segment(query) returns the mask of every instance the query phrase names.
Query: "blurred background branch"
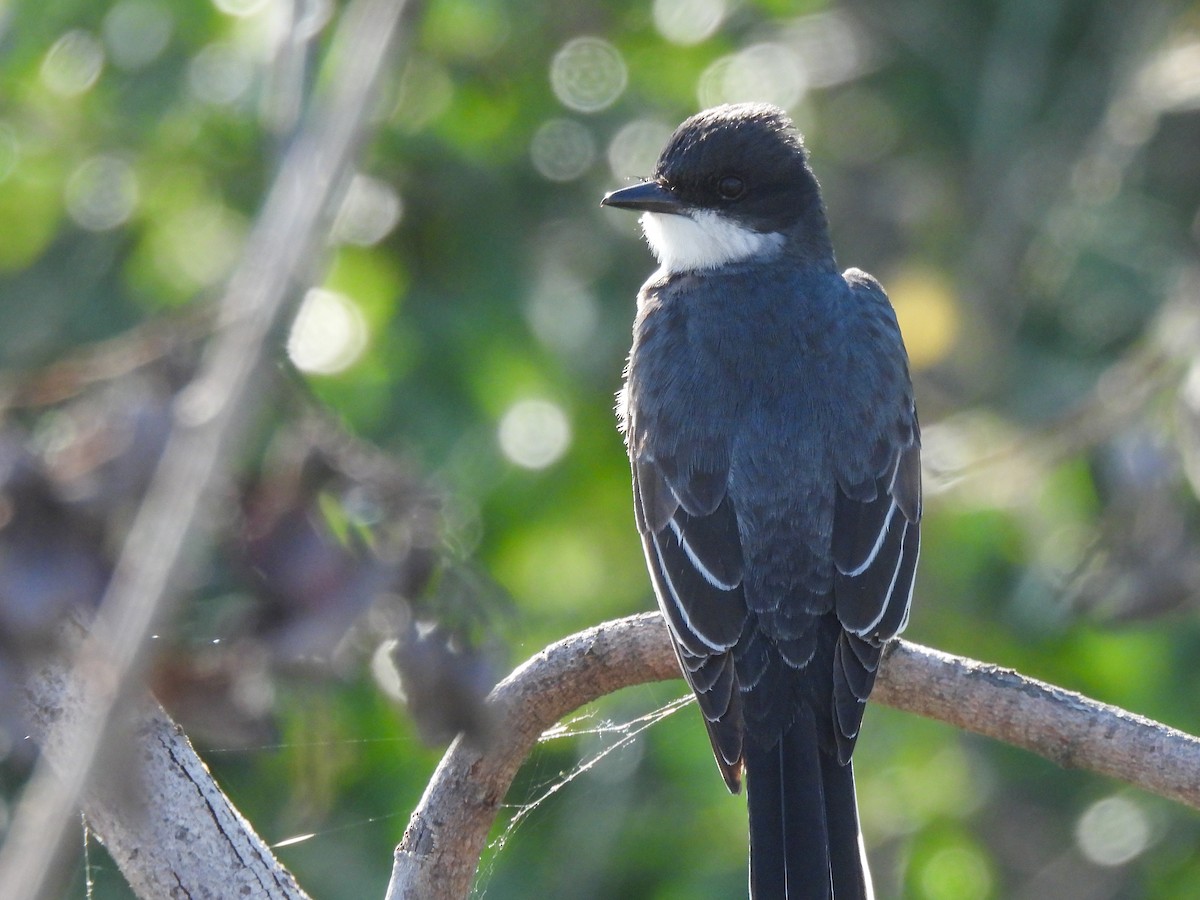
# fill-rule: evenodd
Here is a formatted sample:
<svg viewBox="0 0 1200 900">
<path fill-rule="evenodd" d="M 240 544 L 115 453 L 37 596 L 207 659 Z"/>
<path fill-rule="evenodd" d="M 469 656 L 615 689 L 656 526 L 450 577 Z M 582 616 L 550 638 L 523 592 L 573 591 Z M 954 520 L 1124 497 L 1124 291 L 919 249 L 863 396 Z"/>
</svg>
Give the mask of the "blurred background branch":
<svg viewBox="0 0 1200 900">
<path fill-rule="evenodd" d="M 267 342 L 298 304 L 299 290 L 316 278 L 330 227 L 360 149 L 405 3 L 359 0 L 346 13 L 333 52 L 337 63 L 328 92 L 288 149 L 218 311 L 214 336 L 199 360 L 196 376 L 171 402 L 170 422 L 161 453 L 87 633 L 72 652 L 70 683 L 81 693 L 67 734 L 57 736 L 58 753 L 44 757 L 21 798 L 0 852 L 0 894 L 14 899 L 47 896 L 69 828 L 102 756 L 117 758 L 112 725 L 142 672 L 152 628 L 170 617 L 189 565 L 194 565 L 207 538 L 204 517 L 229 479 L 228 466 L 269 387 L 264 367 L 274 355 Z"/>
</svg>

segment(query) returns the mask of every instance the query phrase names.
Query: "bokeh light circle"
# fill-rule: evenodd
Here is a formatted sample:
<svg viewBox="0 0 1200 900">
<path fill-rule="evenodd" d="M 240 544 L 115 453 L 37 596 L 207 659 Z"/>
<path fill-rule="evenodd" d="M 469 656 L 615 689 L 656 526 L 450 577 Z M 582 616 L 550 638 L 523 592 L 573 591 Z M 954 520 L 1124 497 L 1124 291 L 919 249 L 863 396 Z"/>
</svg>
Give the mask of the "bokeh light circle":
<svg viewBox="0 0 1200 900">
<path fill-rule="evenodd" d="M 230 43 L 214 42 L 201 49 L 191 61 L 188 71 L 188 85 L 193 95 L 204 102 L 219 106 L 230 105 L 239 100 L 249 89 L 253 81 L 254 71 L 252 63 L 240 49 Z"/>
<path fill-rule="evenodd" d="M 76 168 L 67 181 L 64 193 L 65 206 L 68 214 L 77 225 L 89 231 L 106 231 L 124 224 L 136 208 L 139 194 L 136 176 L 131 166 L 120 158 L 100 154 L 86 160 Z"/>
<path fill-rule="evenodd" d="M 76 96 L 87 92 L 98 80 L 105 62 L 105 54 L 101 42 L 89 32 L 82 30 L 73 30 L 64 34 L 53 44 L 43 60 L 40 72 L 41 80 L 50 91 L 64 97 Z"/>
<path fill-rule="evenodd" d="M 1076 842 L 1082 854 L 1096 865 L 1110 867 L 1123 865 L 1133 860 L 1148 848 L 1152 836 L 1150 824 L 1140 805 L 1132 799 L 1118 795 L 1101 799 L 1087 808 L 1081 816 L 1076 827 Z"/>
<path fill-rule="evenodd" d="M 400 221 L 403 211 L 403 203 L 397 192 L 389 183 L 360 173 L 353 177 L 334 223 L 333 236 L 337 242 L 362 246 L 373 246 L 387 236 Z"/>
<path fill-rule="evenodd" d="M 801 58 L 793 49 L 778 43 L 761 43 L 716 60 L 702 73 L 698 87 L 698 97 L 702 106 L 708 107 L 728 103 L 753 101 L 771 103 L 786 109 L 793 107 L 803 99 L 808 90 L 808 78 Z"/>
<path fill-rule="evenodd" d="M 224 14 L 237 18 L 245 18 L 255 15 L 266 8 L 270 0 L 213 0 L 213 5 Z"/>
<path fill-rule="evenodd" d="M 590 113 L 602 110 L 612 105 L 625 89 L 629 77 L 623 57 L 614 45 L 597 37 L 585 36 L 570 40 L 554 55 L 550 70 L 551 86 L 556 96 L 564 106 L 579 112 Z"/>
<path fill-rule="evenodd" d="M 608 163 L 613 176 L 619 180 L 637 177 L 647 177 L 653 172 L 658 156 L 672 133 L 672 127 L 665 122 L 651 119 L 635 119 L 622 126 L 610 142 L 607 152 Z"/>
<path fill-rule="evenodd" d="M 123 70 L 131 71 L 143 68 L 159 58 L 168 45 L 174 26 L 173 17 L 164 4 L 147 0 L 122 0 L 106 14 L 103 24 L 103 35 L 114 65 Z"/>
<path fill-rule="evenodd" d="M 364 318 L 353 302 L 342 294 L 320 288 L 313 288 L 308 291 L 290 331 L 287 347 L 289 357 L 298 369 L 307 373 L 328 375 L 344 371 L 359 359 L 366 347 L 368 332 Z"/>
<path fill-rule="evenodd" d="M 669 42 L 683 46 L 695 45 L 710 37 L 720 25 L 726 14 L 725 0 L 655 0 L 653 7 L 653 19 L 657 30 Z"/>
<path fill-rule="evenodd" d="M 501 449 L 505 456 L 515 464 L 528 469 L 543 469 L 558 461 L 566 453 L 571 441 L 571 429 L 566 413 L 558 404 L 542 399 L 524 399 L 515 403 L 506 410 L 499 423 L 498 438 Z"/>
<path fill-rule="evenodd" d="M 994 894 L 994 879 L 987 859 L 978 849 L 964 845 L 954 845 L 940 848 L 926 860 L 921 868 L 919 879 L 921 895 L 929 900 L 986 900 Z"/>
<path fill-rule="evenodd" d="M 542 176 L 552 181 L 565 182 L 580 178 L 588 169 L 596 157 L 596 144 L 591 132 L 584 124 L 572 119 L 556 118 L 543 123 L 535 133 L 531 143 L 530 154 L 533 165 Z"/>
</svg>

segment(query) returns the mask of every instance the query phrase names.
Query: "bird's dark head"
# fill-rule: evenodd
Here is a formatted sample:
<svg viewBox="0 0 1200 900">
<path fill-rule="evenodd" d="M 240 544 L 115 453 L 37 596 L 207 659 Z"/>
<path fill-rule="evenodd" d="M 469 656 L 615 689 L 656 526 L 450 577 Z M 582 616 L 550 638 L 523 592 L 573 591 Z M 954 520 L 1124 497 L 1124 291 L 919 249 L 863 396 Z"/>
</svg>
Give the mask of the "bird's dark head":
<svg viewBox="0 0 1200 900">
<path fill-rule="evenodd" d="M 782 109 L 760 103 L 719 106 L 690 117 L 676 129 L 661 154 L 651 180 L 606 195 L 603 205 L 644 211 L 641 223 L 652 248 L 667 272 L 706 269 L 788 249 L 817 261 L 833 261 L 818 184 L 810 168 L 800 135 Z"/>
</svg>

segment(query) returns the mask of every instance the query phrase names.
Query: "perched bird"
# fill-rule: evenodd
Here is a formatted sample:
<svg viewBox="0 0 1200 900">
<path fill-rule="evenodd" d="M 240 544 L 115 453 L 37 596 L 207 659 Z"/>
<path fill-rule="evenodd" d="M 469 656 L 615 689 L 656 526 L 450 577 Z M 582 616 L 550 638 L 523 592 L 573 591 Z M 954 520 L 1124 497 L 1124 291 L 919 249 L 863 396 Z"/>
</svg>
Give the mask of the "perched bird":
<svg viewBox="0 0 1200 900">
<path fill-rule="evenodd" d="M 921 499 L 919 430 L 906 354 L 893 310 L 879 282 L 857 268 L 838 273 L 820 192 L 798 133 L 784 112 L 765 104 L 719 106 L 689 118 L 672 134 L 649 180 L 607 194 L 602 204 L 642 212 L 641 227 L 661 266 L 641 288 L 619 413 L 632 466 L 635 513 L 653 585 L 686 680 L 697 696 L 720 772 L 733 793 L 748 779 L 751 898 L 867 898 L 873 893 L 860 834 L 850 758 L 885 643 L 906 626 L 918 553 Z"/>
</svg>

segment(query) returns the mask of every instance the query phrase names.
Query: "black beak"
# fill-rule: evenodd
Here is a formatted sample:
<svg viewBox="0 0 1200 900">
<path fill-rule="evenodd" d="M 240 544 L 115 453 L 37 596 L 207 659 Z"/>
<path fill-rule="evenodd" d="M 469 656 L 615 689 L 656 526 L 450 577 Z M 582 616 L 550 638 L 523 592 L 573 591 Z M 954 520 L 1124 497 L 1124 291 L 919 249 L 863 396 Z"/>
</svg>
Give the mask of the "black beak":
<svg viewBox="0 0 1200 900">
<path fill-rule="evenodd" d="M 605 194 L 600 205 L 624 209 L 673 214 L 683 214 L 684 206 L 678 198 L 666 188 L 654 181 L 647 181 Z"/>
</svg>

